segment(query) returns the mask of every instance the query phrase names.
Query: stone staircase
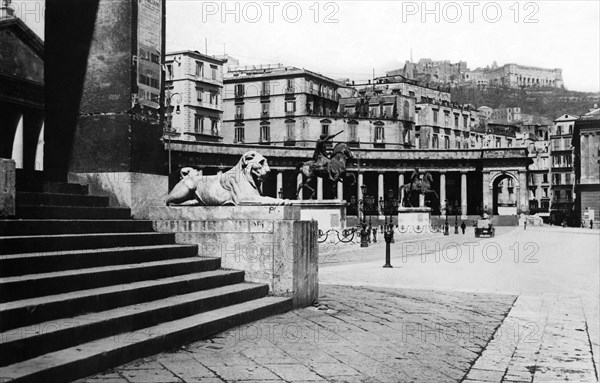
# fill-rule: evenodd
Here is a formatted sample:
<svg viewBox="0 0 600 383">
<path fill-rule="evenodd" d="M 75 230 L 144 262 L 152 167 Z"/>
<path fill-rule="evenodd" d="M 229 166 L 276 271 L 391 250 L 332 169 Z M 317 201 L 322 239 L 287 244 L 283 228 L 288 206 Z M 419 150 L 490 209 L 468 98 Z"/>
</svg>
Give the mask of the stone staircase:
<svg viewBox="0 0 600 383">
<path fill-rule="evenodd" d="M 153 232 L 152 221 L 133 221 L 127 208 L 108 208 L 108 198 L 88 195 L 87 186 L 57 183 L 44 185 L 44 192 L 17 192 L 17 219 L 0 221 L 0 382 L 51 382 L 70 381 L 93 374 L 123 363 L 213 335 L 231 327 L 292 309 L 292 299 L 267 296 L 269 286 L 244 282 L 244 272 L 220 269 L 220 259 L 198 257 L 196 245 L 176 245 L 174 234 Z"/>
</svg>

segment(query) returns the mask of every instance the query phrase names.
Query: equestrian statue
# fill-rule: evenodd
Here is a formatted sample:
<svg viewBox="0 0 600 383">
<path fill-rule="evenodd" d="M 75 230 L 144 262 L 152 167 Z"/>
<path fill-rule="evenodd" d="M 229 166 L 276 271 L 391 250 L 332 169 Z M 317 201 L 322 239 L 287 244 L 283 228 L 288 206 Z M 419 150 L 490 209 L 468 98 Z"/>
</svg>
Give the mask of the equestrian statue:
<svg viewBox="0 0 600 383">
<path fill-rule="evenodd" d="M 316 176 L 323 179 L 327 178 L 334 182 L 336 189 L 338 181 L 343 181 L 346 174 L 346 161 L 353 158 L 352 153 L 347 143 L 339 143 L 334 146 L 331 156 L 328 155 L 326 144 L 335 137 L 343 132 L 343 130 L 333 135 L 321 134 L 319 140 L 317 140 L 315 149 L 312 160 L 300 163 L 296 166 L 296 174 L 303 174 L 305 178 L 304 182 L 297 189 L 297 198 L 304 187 L 309 188 L 312 192 L 310 199 L 314 199 L 315 191 L 309 184 Z M 353 185 L 357 179 L 353 173 L 347 173 L 354 178 Z"/>
<path fill-rule="evenodd" d="M 434 194 L 437 198 L 437 193 L 432 189 L 433 177 L 429 172 L 422 173 L 416 168 L 411 175 L 411 182 L 401 186 L 399 189 L 400 199 L 400 206 L 405 207 L 413 207 L 412 200 L 414 195 L 421 195 Z"/>
</svg>

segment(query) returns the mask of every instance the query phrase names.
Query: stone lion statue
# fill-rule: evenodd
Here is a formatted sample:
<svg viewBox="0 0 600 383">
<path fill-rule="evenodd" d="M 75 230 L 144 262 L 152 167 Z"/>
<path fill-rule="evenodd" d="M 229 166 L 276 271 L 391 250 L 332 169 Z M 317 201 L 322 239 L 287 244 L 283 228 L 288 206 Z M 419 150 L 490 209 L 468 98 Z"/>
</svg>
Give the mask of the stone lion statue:
<svg viewBox="0 0 600 383">
<path fill-rule="evenodd" d="M 208 176 L 203 176 L 195 169 L 188 167 L 181 169 L 181 180 L 172 190 L 169 194 L 166 201 L 167 206 L 174 204 L 181 204 L 193 200 L 197 201 L 197 205 L 206 206 L 237 205 L 246 203 L 251 204 L 286 205 L 290 204 L 289 200 L 280 199 L 262 196 L 260 190 L 260 186 L 270 171 L 267 159 L 256 151 L 245 152 L 235 167 L 220 175 Z"/>
</svg>

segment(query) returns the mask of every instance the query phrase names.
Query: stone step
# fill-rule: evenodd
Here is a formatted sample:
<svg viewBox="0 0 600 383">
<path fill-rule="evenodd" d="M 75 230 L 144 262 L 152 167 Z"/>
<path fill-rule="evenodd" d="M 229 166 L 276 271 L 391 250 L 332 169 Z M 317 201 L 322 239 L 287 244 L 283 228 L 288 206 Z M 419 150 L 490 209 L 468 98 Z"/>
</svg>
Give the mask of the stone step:
<svg viewBox="0 0 600 383">
<path fill-rule="evenodd" d="M 20 219 L 127 219 L 131 218 L 131 212 L 129 208 L 88 207 L 44 206 L 21 205 L 16 205 L 16 217 Z"/>
<path fill-rule="evenodd" d="M 292 309 L 292 302 L 291 298 L 265 297 L 164 323 L 137 331 L 135 339 L 127 339 L 128 333 L 123 334 L 123 337 L 113 336 L 89 342 L 0 368 L 0 374 L 6 382 L 53 382 L 73 380 L 93 374 L 138 358 L 154 354 L 184 344 L 209 337 L 226 329 Z"/>
<path fill-rule="evenodd" d="M 241 283 L 187 294 L 174 296 L 155 301 L 147 302 L 100 312 L 91 313 L 71 318 L 61 319 L 12 330 L 0 334 L 0 366 L 5 366 L 96 339 L 108 337 L 117 334 L 123 334 L 118 337 L 124 340 L 134 340 L 137 335 L 137 330 L 207 311 L 264 297 L 268 294 L 268 285 Z"/>
<path fill-rule="evenodd" d="M 66 318 L 86 313 L 113 309 L 118 307 L 156 300 L 175 295 L 188 293 L 243 282 L 245 272 L 220 269 L 153 280 L 148 280 L 124 284 L 108 286 L 93 289 L 76 291 L 3 303 L 0 310 L 0 331 L 4 331 L 62 318 Z"/>
<path fill-rule="evenodd" d="M 76 206 L 99 207 L 108 207 L 109 203 L 109 198 L 104 196 L 95 196 L 76 194 L 41 193 L 27 192 L 16 192 L 16 205 L 32 205 L 36 206 L 40 205 L 51 206 Z"/>
<path fill-rule="evenodd" d="M 48 236 L 44 235 L 26 236 L 7 236 L 0 237 L 0 254 L 11 254 L 54 251 L 72 250 L 135 246 L 173 244 L 176 234 L 168 233 L 151 233 L 102 233 L 80 234 L 65 234 Z"/>
<path fill-rule="evenodd" d="M 63 270 L 127 264 L 146 262 L 197 256 L 197 245 L 157 245 L 155 246 L 144 246 L 75 250 L 48 252 L 13 254 L 0 257 L 0 277 L 8 277 L 26 274 L 45 273 Z M 220 262 L 216 262 L 215 268 L 220 267 Z"/>
<path fill-rule="evenodd" d="M 54 182 L 44 182 L 43 187 L 43 192 L 46 193 L 71 194 L 87 195 L 89 191 L 88 185 L 76 184 L 72 183 Z"/>
<path fill-rule="evenodd" d="M 165 278 L 173 276 L 206 271 L 214 269 L 214 262 L 197 257 L 189 258 L 173 259 L 124 265 L 116 265 L 52 272 L 0 278 L 0 291 L 2 291 L 0 302 L 4 302 L 69 292 L 119 284 L 131 283 L 146 280 Z"/>
<path fill-rule="evenodd" d="M 133 220 L 129 219 L 117 220 L 76 220 L 70 219 L 66 220 L 54 219 L 20 219 L 16 220 L 0 220 L 0 232 L 2 236 L 27 235 L 38 235 L 97 233 L 120 233 L 149 232 L 153 231 L 153 226 L 152 221 L 146 220 Z"/>
</svg>

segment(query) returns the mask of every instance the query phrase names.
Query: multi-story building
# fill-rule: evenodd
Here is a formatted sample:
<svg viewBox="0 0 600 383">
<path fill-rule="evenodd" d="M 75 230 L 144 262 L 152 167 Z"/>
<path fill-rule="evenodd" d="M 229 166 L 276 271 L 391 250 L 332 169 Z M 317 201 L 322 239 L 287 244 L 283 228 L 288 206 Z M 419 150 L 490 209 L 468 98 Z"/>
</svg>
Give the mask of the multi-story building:
<svg viewBox="0 0 600 383">
<path fill-rule="evenodd" d="M 572 115 L 566 114 L 554 119 L 554 124 L 550 136 L 551 179 L 552 197 L 551 210 L 559 211 L 565 214 L 571 214 L 573 209 L 574 185 L 574 177 L 572 144 L 573 130 L 575 122 L 580 117 Z M 560 222 L 553 222 L 559 224 Z"/>
<path fill-rule="evenodd" d="M 573 143 L 575 158 L 574 164 L 576 181 L 575 186 L 576 200 L 575 207 L 576 215 L 585 226 L 589 228 L 591 219 L 595 228 L 600 222 L 600 173 L 599 169 L 600 157 L 600 109 L 595 108 L 575 122 L 573 138 Z"/>
<path fill-rule="evenodd" d="M 521 112 L 521 107 L 511 107 L 509 108 L 503 108 L 493 109 L 491 113 L 491 119 L 495 122 L 499 123 L 520 121 L 522 119 Z"/>
<path fill-rule="evenodd" d="M 452 63 L 448 60 L 436 61 L 426 58 L 422 58 L 416 64 L 410 61 L 406 61 L 404 67 L 400 69 L 387 72 L 387 75 L 401 75 L 409 79 L 420 80 L 433 83 L 454 83 L 459 81 L 462 72 L 467 71 L 467 63 L 463 61 L 459 61 L 458 63 Z"/>
<path fill-rule="evenodd" d="M 230 69 L 224 80 L 224 119 L 223 138 L 225 143 L 237 143 L 290 146 L 313 146 L 320 134 L 331 134 L 335 131 L 331 128 L 333 118 L 338 117 L 339 96 L 337 92 L 339 85 L 335 80 L 311 71 L 291 67 L 266 65 Z"/>
<path fill-rule="evenodd" d="M 223 110 L 222 100 L 223 96 L 223 66 L 227 60 L 203 54 L 196 51 L 177 51 L 168 53 L 165 58 L 166 72 L 165 96 L 169 100 L 164 104 L 171 104 L 171 128 L 169 133 L 172 139 L 180 139 L 188 141 L 203 141 L 218 142 L 222 140 L 221 125 Z"/>
<path fill-rule="evenodd" d="M 477 111 L 469 107 L 465 107 L 448 102 L 437 103 L 432 101 L 422 101 L 416 105 L 417 116 L 416 123 L 415 142 L 415 147 L 421 149 L 467 149 L 475 146 L 476 139 L 471 144 L 471 130 L 479 127 L 479 122 Z"/>
</svg>

